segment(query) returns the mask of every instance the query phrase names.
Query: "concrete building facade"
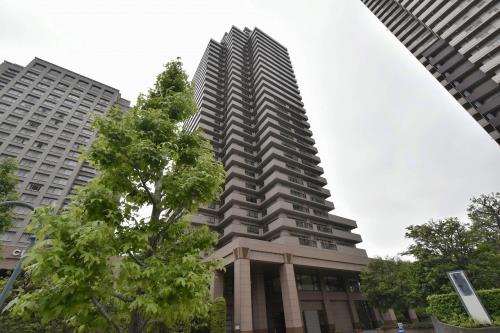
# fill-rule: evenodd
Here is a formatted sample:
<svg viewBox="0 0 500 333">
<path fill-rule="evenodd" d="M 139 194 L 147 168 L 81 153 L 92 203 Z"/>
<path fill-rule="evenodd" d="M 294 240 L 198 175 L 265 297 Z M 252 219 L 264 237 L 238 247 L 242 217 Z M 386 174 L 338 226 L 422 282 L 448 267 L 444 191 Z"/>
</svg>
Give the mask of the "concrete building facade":
<svg viewBox="0 0 500 333">
<path fill-rule="evenodd" d="M 361 0 L 373 13 L 457 100 L 496 142 L 500 144 L 500 3 L 495 0 L 460 0 L 456 1 L 436 0 Z"/>
<path fill-rule="evenodd" d="M 36 207 L 50 205 L 62 208 L 75 185 L 84 185 L 95 176 L 95 171 L 88 163 L 80 161 L 81 148 L 88 147 L 94 139 L 94 133 L 90 127 L 90 113 L 103 114 L 110 106 L 116 103 L 126 108 L 131 103 L 121 98 L 118 90 L 43 60 L 36 58 L 25 67 L 7 62 L 0 63 L 0 158 L 13 158 L 19 161 L 19 186 L 20 200 L 31 204 Z M 16 207 L 17 216 L 14 228 L 0 236 L 4 249 L 3 259 L 0 263 L 0 269 L 12 268 L 29 242 L 29 234 L 24 231 L 28 221 L 26 217 L 29 212 L 26 208 Z"/>
<path fill-rule="evenodd" d="M 356 221 L 331 214 L 335 206 L 327 200 L 330 196 L 314 143 L 287 49 L 258 28 L 241 30 L 233 26 L 219 42 L 211 39 L 195 74 L 196 95 L 199 111 L 186 125 L 188 130 L 201 129 L 212 145 L 215 156 L 223 163 L 226 171 L 224 190 L 218 201 L 200 209 L 193 219 L 194 224 L 206 224 L 220 234 L 219 246 L 214 256 L 225 259 L 226 271 L 216 274 L 212 287 L 214 296 L 224 296 L 228 304 L 227 332 L 352 332 L 357 330 L 373 328 L 379 318 L 369 306 L 359 289 L 359 272 L 366 268 L 368 260 L 365 250 L 356 247 L 361 241 L 361 236 L 351 231 L 357 227 Z"/>
</svg>

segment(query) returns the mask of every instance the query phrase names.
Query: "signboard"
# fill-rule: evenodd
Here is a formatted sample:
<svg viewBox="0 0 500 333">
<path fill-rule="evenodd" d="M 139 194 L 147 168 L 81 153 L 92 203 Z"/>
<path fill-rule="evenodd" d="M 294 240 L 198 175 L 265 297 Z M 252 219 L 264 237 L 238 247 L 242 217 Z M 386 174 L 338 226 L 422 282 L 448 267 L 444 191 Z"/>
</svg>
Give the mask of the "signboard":
<svg viewBox="0 0 500 333">
<path fill-rule="evenodd" d="M 447 274 L 450 280 L 461 300 L 461 301 L 469 315 L 475 320 L 482 323 L 486 323 L 491 324 L 491 320 L 489 316 L 483 306 L 476 294 L 472 286 L 466 276 L 464 271 L 461 270 L 457 271 L 448 272 Z"/>
</svg>

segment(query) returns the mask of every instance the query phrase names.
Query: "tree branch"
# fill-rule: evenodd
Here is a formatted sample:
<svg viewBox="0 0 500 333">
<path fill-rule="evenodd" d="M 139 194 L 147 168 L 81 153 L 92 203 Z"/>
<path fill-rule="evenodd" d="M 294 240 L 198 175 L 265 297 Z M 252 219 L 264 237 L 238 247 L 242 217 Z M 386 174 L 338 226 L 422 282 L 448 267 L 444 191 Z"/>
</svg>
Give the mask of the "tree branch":
<svg viewBox="0 0 500 333">
<path fill-rule="evenodd" d="M 144 267 L 146 266 L 145 263 L 140 260 L 130 251 L 127 251 L 127 252 L 129 255 L 139 266 Z"/>
<path fill-rule="evenodd" d="M 122 329 L 118 326 L 118 324 L 114 322 L 107 312 L 102 304 L 94 297 L 92 297 L 92 302 L 96 307 L 101 314 L 106 320 L 115 330 L 118 333 L 123 333 Z"/>
<path fill-rule="evenodd" d="M 137 175 L 139 178 L 143 188 L 144 188 L 147 193 L 147 194 L 150 199 L 153 206 L 157 205 L 156 204 L 154 197 L 146 183 L 135 161 L 129 157 L 125 152 L 124 154 L 127 159 L 128 159 Z"/>
<path fill-rule="evenodd" d="M 113 296 L 123 301 L 128 302 L 133 302 L 134 300 L 134 298 L 129 296 L 124 295 L 117 292 L 113 292 Z"/>
</svg>

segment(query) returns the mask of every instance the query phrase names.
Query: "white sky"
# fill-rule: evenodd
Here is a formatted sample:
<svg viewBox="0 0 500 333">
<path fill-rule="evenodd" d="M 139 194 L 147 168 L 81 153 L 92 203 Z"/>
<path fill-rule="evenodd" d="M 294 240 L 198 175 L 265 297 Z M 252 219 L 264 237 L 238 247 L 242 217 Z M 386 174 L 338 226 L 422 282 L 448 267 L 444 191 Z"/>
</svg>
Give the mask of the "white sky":
<svg viewBox="0 0 500 333">
<path fill-rule="evenodd" d="M 471 196 L 500 190 L 500 157 L 498 145 L 366 8 L 360 0 L 290 1 L 162 1 L 94 0 L 79 1 L 1 0 L 0 5 L 0 59 L 26 65 L 35 56 L 120 89 L 124 98 L 135 100 L 139 92 L 145 92 L 166 62 L 180 55 L 189 74 L 193 74 L 210 38 L 218 40 L 234 25 L 240 28 L 258 26 L 288 48 L 325 172 L 336 208 L 333 213 L 357 220 L 363 241 L 360 247 L 367 249 L 369 255 L 395 255 L 409 245 L 404 236 L 406 225 L 425 223 L 428 219 L 455 216 L 465 219 L 467 202 Z"/>
</svg>

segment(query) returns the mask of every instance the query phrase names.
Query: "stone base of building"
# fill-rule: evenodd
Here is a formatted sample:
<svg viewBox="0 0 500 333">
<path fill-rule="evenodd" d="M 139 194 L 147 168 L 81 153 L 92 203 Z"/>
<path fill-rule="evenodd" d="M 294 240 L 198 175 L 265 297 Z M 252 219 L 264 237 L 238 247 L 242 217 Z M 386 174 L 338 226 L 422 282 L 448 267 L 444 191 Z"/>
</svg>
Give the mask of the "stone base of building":
<svg viewBox="0 0 500 333">
<path fill-rule="evenodd" d="M 334 251 L 293 245 L 282 244 L 246 238 L 235 238 L 220 249 L 212 256 L 225 259 L 226 272 L 217 272 L 212 287 L 214 297 L 224 296 L 228 305 L 227 327 L 229 332 L 318 333 L 347 333 L 375 329 L 382 318 L 367 302 L 365 297 L 359 291 L 359 272 L 365 269 L 368 263 L 367 256 L 345 254 Z"/>
</svg>

